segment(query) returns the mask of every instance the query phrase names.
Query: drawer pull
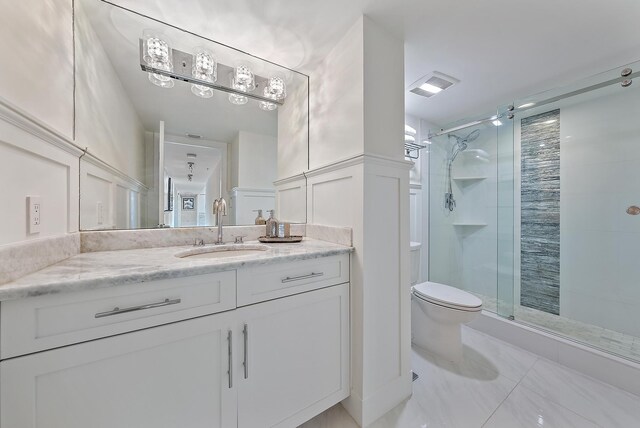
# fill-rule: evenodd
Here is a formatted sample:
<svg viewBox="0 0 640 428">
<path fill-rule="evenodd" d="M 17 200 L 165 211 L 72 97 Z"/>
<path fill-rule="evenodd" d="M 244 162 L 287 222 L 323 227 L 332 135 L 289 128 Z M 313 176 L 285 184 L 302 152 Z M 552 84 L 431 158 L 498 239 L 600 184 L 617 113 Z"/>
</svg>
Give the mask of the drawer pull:
<svg viewBox="0 0 640 428">
<path fill-rule="evenodd" d="M 172 299 L 174 300 L 166 299 L 160 302 L 125 308 L 115 307 L 112 311 L 100 312 L 95 314 L 95 318 L 99 318 L 132 312 L 137 311 L 155 308 L 159 307 L 172 305 L 181 303 L 181 299 Z"/>
<path fill-rule="evenodd" d="M 325 274 L 322 272 L 316 273 L 312 272 L 312 273 L 304 275 L 292 277 L 287 277 L 282 279 L 281 282 L 284 283 L 300 280 L 306 279 L 323 276 Z"/>
</svg>

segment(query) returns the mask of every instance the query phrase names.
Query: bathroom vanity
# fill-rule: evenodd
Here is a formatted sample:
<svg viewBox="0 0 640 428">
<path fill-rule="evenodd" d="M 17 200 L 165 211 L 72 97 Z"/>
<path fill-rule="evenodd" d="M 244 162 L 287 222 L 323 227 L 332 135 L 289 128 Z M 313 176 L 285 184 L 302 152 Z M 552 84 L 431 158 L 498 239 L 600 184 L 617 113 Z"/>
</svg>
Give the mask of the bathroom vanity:
<svg viewBox="0 0 640 428">
<path fill-rule="evenodd" d="M 300 245 L 266 246 L 265 250 L 241 256 L 180 258 L 194 250 L 178 247 L 85 253 L 0 287 L 0 414 L 2 427 L 40 428 L 185 427 L 294 427 L 349 396 L 349 247 L 306 239 Z"/>
</svg>

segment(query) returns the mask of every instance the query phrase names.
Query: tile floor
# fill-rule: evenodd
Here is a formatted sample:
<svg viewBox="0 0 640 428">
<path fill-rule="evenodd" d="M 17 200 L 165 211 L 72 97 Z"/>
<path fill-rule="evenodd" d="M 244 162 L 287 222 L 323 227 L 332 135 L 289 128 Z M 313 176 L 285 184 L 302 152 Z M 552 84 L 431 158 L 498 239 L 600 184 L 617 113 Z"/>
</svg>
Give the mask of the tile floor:
<svg viewBox="0 0 640 428">
<path fill-rule="evenodd" d="M 538 328 L 542 328 L 569 338 L 634 361 L 640 361 L 640 338 L 567 318 L 515 304 L 514 311 L 515 320 Z M 496 299 L 477 294 L 483 301 L 484 309 L 496 313 L 497 305 Z"/>
<path fill-rule="evenodd" d="M 614 428 L 618 427 L 627 428 L 640 427 L 640 397 L 593 379 L 467 327 L 463 327 L 464 363 L 454 364 L 414 348 L 412 366 L 420 377 L 413 384 L 413 395 L 367 428 L 437 428 L 441 427 L 464 428 L 470 427 L 505 428 L 534 427 L 584 428 L 595 427 Z M 356 424 L 341 406 L 337 405 L 301 426 L 301 428 L 358 428 Z"/>
</svg>

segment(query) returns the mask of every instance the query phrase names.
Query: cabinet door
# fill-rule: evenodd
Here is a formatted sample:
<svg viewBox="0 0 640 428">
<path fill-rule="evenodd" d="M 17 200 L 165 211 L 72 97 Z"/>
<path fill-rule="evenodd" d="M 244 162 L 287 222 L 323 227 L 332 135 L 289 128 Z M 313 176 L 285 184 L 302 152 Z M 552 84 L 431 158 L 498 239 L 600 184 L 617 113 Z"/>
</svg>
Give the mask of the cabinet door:
<svg viewBox="0 0 640 428">
<path fill-rule="evenodd" d="M 238 427 L 243 428 L 268 427 L 295 427 L 343 399 L 349 395 L 349 311 L 349 284 L 344 284 L 238 309 L 239 348 L 236 375 L 238 379 Z"/>
<path fill-rule="evenodd" d="M 0 362 L 0 415 L 2 427 L 39 428 L 167 428 L 236 427 L 236 390 L 229 385 L 229 350 L 228 335 L 231 325 L 230 314 L 218 314 L 39 353 Z"/>
</svg>

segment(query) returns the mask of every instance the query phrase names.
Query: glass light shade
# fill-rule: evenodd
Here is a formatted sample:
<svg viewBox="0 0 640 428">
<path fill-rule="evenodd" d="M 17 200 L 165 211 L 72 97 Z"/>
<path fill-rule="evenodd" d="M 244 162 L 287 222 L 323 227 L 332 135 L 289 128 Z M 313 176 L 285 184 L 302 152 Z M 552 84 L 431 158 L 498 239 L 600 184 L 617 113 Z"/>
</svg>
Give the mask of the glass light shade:
<svg viewBox="0 0 640 428">
<path fill-rule="evenodd" d="M 157 63 L 170 64 L 172 62 L 170 45 L 168 39 L 163 35 L 153 30 L 143 30 L 143 59 L 147 64 L 152 65 Z"/>
<path fill-rule="evenodd" d="M 245 96 L 243 96 L 235 94 L 229 94 L 229 100 L 232 104 L 239 105 L 243 105 L 247 103 L 249 99 Z"/>
<path fill-rule="evenodd" d="M 192 73 L 193 77 L 210 82 L 215 82 L 217 79 L 217 64 L 211 52 L 203 48 L 196 48 L 195 54 L 193 56 L 193 60 Z"/>
<path fill-rule="evenodd" d="M 260 109 L 267 111 L 272 111 L 276 109 L 277 109 L 277 104 L 268 102 L 266 101 L 260 101 L 258 105 Z M 271 92 L 269 87 L 268 86 L 264 88 L 263 94 L 265 97 L 274 99 L 276 98 Z"/>
<path fill-rule="evenodd" d="M 243 92 L 246 92 L 254 90 L 256 86 L 255 82 L 255 78 L 253 73 L 250 68 L 245 65 L 237 65 L 234 70 L 233 76 L 235 84 L 244 88 Z"/>
<path fill-rule="evenodd" d="M 173 79 L 167 76 L 155 73 L 148 73 L 148 77 L 150 82 L 157 86 L 165 88 L 172 88 L 175 83 Z M 154 68 L 166 71 L 172 71 L 171 67 L 167 65 L 163 64 L 155 64 Z"/>
<path fill-rule="evenodd" d="M 245 105 L 248 101 L 248 97 L 242 95 L 231 93 L 228 98 L 231 103 L 237 105 Z M 235 76 L 235 71 L 229 75 L 231 87 L 237 90 L 242 92 L 246 92 L 247 90 L 245 86 L 237 83 Z"/>
<path fill-rule="evenodd" d="M 197 79 L 213 83 L 217 80 L 217 64 L 214 59 L 213 54 L 204 48 L 196 48 L 193 58 L 192 75 Z M 191 89 L 192 93 L 203 98 L 211 98 L 213 95 L 213 89 L 206 86 L 196 84 L 192 84 Z"/>
<path fill-rule="evenodd" d="M 145 30 L 143 33 L 143 59 L 150 67 L 169 72 L 173 71 L 172 56 L 170 45 L 166 38 L 160 34 L 152 30 Z M 174 86 L 174 81 L 170 77 L 155 73 L 148 73 L 148 77 L 151 83 L 158 86 L 166 88 L 170 88 Z"/>
<path fill-rule="evenodd" d="M 192 83 L 191 88 L 192 93 L 202 98 L 211 98 L 213 95 L 213 90 L 212 88 L 200 85 L 193 84 Z"/>
<path fill-rule="evenodd" d="M 268 84 L 265 91 L 265 96 L 267 96 L 267 91 L 275 99 L 280 100 L 286 98 L 286 87 L 285 83 L 283 79 L 279 77 L 272 77 L 268 80 Z"/>
</svg>

